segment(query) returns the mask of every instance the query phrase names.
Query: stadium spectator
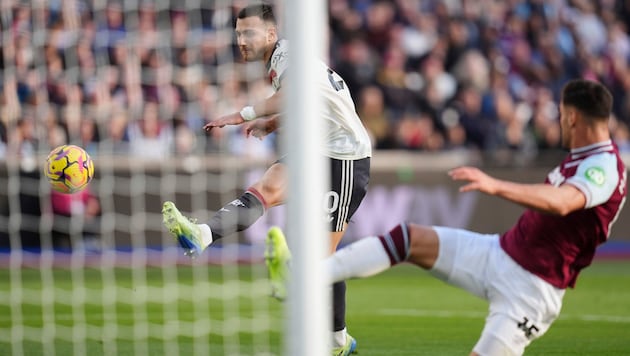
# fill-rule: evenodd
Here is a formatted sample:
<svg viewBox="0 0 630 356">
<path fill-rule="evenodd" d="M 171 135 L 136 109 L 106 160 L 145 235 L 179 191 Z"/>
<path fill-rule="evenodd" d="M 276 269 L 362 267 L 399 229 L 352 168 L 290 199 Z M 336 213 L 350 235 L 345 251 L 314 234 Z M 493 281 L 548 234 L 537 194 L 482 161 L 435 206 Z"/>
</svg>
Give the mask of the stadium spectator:
<svg viewBox="0 0 630 356">
<path fill-rule="evenodd" d="M 372 2 L 370 6 L 365 11 L 365 21 L 363 31 L 366 35 L 366 39 L 378 54 L 387 57 L 387 53 L 390 48 L 390 33 L 397 25 L 395 16 L 396 14 L 396 6 L 394 2 L 382 0 L 377 0 Z"/>
<path fill-rule="evenodd" d="M 178 156 L 187 156 L 191 155 L 194 151 L 196 144 L 196 138 L 194 133 L 186 124 L 180 124 L 175 127 L 174 138 L 174 142 L 175 154 Z"/>
<path fill-rule="evenodd" d="M 430 115 L 422 112 L 408 111 L 402 117 L 397 124 L 395 139 L 399 147 L 412 150 L 440 151 L 444 146 L 444 138 L 441 133 L 436 130 L 433 120 Z"/>
<path fill-rule="evenodd" d="M 48 146 L 52 148 L 64 145 L 68 142 L 67 132 L 63 126 L 53 121 L 47 128 L 48 135 L 47 140 Z"/>
<path fill-rule="evenodd" d="M 630 153 L 630 129 L 626 123 L 615 119 L 612 125 L 613 138 L 618 146 L 619 151 L 623 153 Z"/>
<path fill-rule="evenodd" d="M 98 21 L 96 23 L 97 25 L 95 41 L 95 46 L 97 50 L 100 49 L 110 50 L 117 43 L 125 39 L 126 37 L 126 29 L 124 21 L 125 16 L 123 7 L 121 3 L 117 1 L 111 1 L 106 5 L 105 10 L 104 22 Z"/>
<path fill-rule="evenodd" d="M 64 194 L 52 190 L 50 200 L 54 216 L 53 220 L 52 237 L 53 248 L 66 250 L 69 249 L 79 249 L 83 248 L 92 249 L 99 249 L 98 233 L 100 229 L 100 203 L 97 197 L 91 191 L 89 187 L 73 194 Z"/>
<path fill-rule="evenodd" d="M 7 130 L 5 126 L 4 122 L 0 121 L 0 159 L 5 159 L 5 158 L 7 154 L 7 140 L 8 142 L 7 134 Z"/>
<path fill-rule="evenodd" d="M 559 147 L 561 138 L 559 122 L 556 119 L 558 112 L 557 106 L 553 100 L 553 93 L 548 89 L 540 87 L 535 94 L 536 99 L 534 103 L 532 121 L 533 134 L 538 147 L 542 149 L 549 149 Z"/>
<path fill-rule="evenodd" d="M 30 113 L 26 113 L 17 123 L 13 130 L 8 132 L 8 154 L 15 157 L 18 157 L 21 165 L 21 168 L 27 171 L 33 171 L 36 167 L 36 156 L 40 143 L 35 120 Z"/>
<path fill-rule="evenodd" d="M 339 74 L 345 78 L 350 78 L 345 82 L 352 91 L 353 99 L 358 100 L 357 96 L 364 87 L 374 84 L 379 62 L 377 61 L 375 52 L 368 44 L 363 37 L 357 35 L 341 45 L 337 52 L 341 53 L 337 58 L 333 58 L 335 67 Z"/>
<path fill-rule="evenodd" d="M 129 143 L 128 120 L 126 111 L 121 110 L 114 111 L 103 130 L 106 134 L 100 145 L 100 150 L 105 153 L 110 153 L 124 155 L 129 154 L 130 146 L 129 148 Z"/>
<path fill-rule="evenodd" d="M 357 111 L 371 138 L 373 144 L 375 148 L 390 148 L 393 144 L 392 129 L 384 101 L 382 90 L 376 86 L 367 86 L 360 91 L 359 96 Z"/>
<path fill-rule="evenodd" d="M 88 118 L 83 118 L 80 123 L 79 133 L 80 141 L 79 146 L 85 149 L 90 155 L 95 156 L 98 152 L 100 141 L 100 134 L 97 126 L 95 120 Z"/>
<path fill-rule="evenodd" d="M 168 156 L 172 149 L 173 143 L 173 134 L 172 127 L 167 124 L 160 118 L 159 106 L 155 103 L 146 103 L 141 119 L 134 122 L 129 125 L 130 152 L 135 155 L 151 159 L 162 159 Z"/>
<path fill-rule="evenodd" d="M 412 90 L 408 87 L 407 74 L 405 69 L 406 59 L 403 51 L 397 47 L 393 46 L 386 50 L 384 55 L 382 65 L 378 71 L 376 77 L 376 84 L 383 90 L 386 104 L 391 110 L 394 116 L 399 117 L 409 107 L 415 105 L 415 96 Z"/>
</svg>

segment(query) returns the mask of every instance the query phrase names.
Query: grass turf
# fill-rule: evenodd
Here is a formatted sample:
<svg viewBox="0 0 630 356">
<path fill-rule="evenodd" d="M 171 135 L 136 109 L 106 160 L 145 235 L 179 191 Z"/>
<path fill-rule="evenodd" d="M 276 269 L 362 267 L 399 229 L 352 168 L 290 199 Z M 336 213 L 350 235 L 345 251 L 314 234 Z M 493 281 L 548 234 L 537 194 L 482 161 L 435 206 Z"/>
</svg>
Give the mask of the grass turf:
<svg viewBox="0 0 630 356">
<path fill-rule="evenodd" d="M 191 294 L 200 279 L 199 271 L 208 267 L 187 267 L 149 268 L 145 271 L 117 268 L 105 272 L 87 268 L 79 273 L 64 269 L 45 270 L 23 269 L 18 271 L 0 270 L 0 291 L 4 291 L 0 302 L 0 355 L 9 354 L 17 350 L 29 355 L 50 354 L 52 350 L 59 355 L 83 353 L 91 355 L 101 355 L 114 350 L 117 355 L 149 354 L 154 355 L 171 354 L 250 355 L 281 355 L 282 305 L 264 296 L 266 288 L 263 265 L 239 267 L 209 267 L 201 276 L 207 279 L 206 297 L 193 301 Z M 449 286 L 410 266 L 400 266 L 373 278 L 348 281 L 347 321 L 350 333 L 358 339 L 360 356 L 384 355 L 468 355 L 482 328 L 487 306 L 485 302 L 462 291 Z M 581 275 L 576 289 L 567 291 L 561 316 L 544 337 L 533 343 L 527 350 L 526 355 L 629 355 L 630 349 L 630 261 L 598 261 Z M 83 313 L 57 300 L 86 292 L 87 296 Z M 50 330 L 42 328 L 45 317 L 54 320 L 50 325 L 66 331 L 57 331 L 52 343 L 44 345 L 41 341 Z M 209 332 L 191 337 L 177 336 L 184 330 L 194 330 L 199 321 L 209 323 Z M 133 329 L 143 320 L 168 338 L 162 339 L 151 332 L 149 337 L 142 337 L 142 329 Z M 75 319 L 85 318 L 83 325 L 96 332 L 97 337 L 83 337 Z M 164 290 L 183 290 L 175 299 L 150 296 Z M 113 325 L 120 325 L 113 339 L 108 339 L 103 325 Z M 117 291 L 118 302 L 108 304 L 107 287 Z M 23 320 L 18 325 L 25 325 L 26 341 L 17 334 L 22 328 L 13 328 L 19 317 Z M 41 292 L 55 293 L 54 302 L 49 307 L 40 302 L 48 300 Z M 241 282 L 241 293 L 232 294 L 235 279 Z M 145 287 L 150 289 L 138 295 L 139 301 L 128 300 Z M 73 280 L 81 280 L 85 290 L 77 287 Z M 10 291 L 21 283 L 21 292 Z M 199 315 L 199 310 L 207 310 L 207 315 Z M 133 334 L 123 334 L 122 330 L 131 330 Z M 25 295 L 24 301 L 17 299 L 20 295 Z"/>
<path fill-rule="evenodd" d="M 348 319 L 349 331 L 358 339 L 361 356 L 372 355 L 468 355 L 482 330 L 487 308 L 486 302 L 463 291 L 445 284 L 412 267 L 402 267 L 368 280 L 354 280 L 349 283 L 348 294 Z M 575 290 L 567 290 L 561 315 L 546 334 L 527 348 L 525 355 L 630 355 L 630 269 L 630 262 L 610 262 L 598 261 L 581 275 Z"/>
</svg>

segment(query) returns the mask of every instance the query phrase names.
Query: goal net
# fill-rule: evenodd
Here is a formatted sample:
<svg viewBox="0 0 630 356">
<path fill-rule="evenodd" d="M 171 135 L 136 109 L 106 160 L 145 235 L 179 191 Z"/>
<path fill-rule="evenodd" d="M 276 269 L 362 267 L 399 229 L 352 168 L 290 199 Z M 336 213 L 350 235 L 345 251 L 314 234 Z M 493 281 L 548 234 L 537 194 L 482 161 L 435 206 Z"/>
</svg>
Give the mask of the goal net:
<svg viewBox="0 0 630 356">
<path fill-rule="evenodd" d="M 268 226 L 284 226 L 284 207 L 272 208 L 249 230 L 219 240 L 195 260 L 188 259 L 162 225 L 161 203 L 172 200 L 184 214 L 204 223 L 224 204 L 239 196 L 278 156 L 278 138 L 273 134 L 262 140 L 245 139 L 240 127 L 228 127 L 205 134 L 202 128 L 207 121 L 235 111 L 272 93 L 262 63 L 243 63 L 234 42 L 233 25 L 237 12 L 248 1 L 179 1 L 99 0 L 31 1 L 6 0 L 0 4 L 0 134 L 0 354 L 180 355 L 261 355 L 282 353 L 284 306 L 269 296 L 269 283 L 263 261 L 263 243 Z M 45 158 L 52 148 L 71 143 L 85 148 L 95 162 L 96 175 L 85 191 L 71 195 L 55 194 L 41 172 Z"/>
</svg>

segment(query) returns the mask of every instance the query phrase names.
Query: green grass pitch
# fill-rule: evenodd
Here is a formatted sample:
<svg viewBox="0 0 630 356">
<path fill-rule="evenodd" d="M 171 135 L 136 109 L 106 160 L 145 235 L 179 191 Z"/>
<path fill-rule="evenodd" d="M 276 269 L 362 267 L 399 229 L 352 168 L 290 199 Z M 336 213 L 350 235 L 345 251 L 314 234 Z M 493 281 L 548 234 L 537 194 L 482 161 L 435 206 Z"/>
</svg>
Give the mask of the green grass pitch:
<svg viewBox="0 0 630 356">
<path fill-rule="evenodd" d="M 484 301 L 434 279 L 419 269 L 409 266 L 400 266 L 373 278 L 348 281 L 347 323 L 350 333 L 357 338 L 360 356 L 403 355 L 468 355 L 482 328 L 487 306 Z M 236 273 L 227 273 L 220 267 L 175 267 L 178 283 L 167 288 L 191 287 L 196 268 L 208 268 L 209 281 L 215 292 L 205 301 L 196 301 L 207 306 L 208 316 L 194 315 L 188 296 L 181 296 L 176 305 L 164 306 L 149 301 L 143 307 L 147 321 L 158 326 L 170 322 L 168 310 L 175 307 L 178 320 L 191 321 L 206 318 L 214 325 L 228 325 L 235 322 L 240 328 L 233 332 L 213 328 L 209 334 L 192 337 L 177 337 L 166 341 L 153 338 L 135 339 L 128 336 L 116 339 L 116 355 L 133 355 L 139 352 L 154 355 L 172 354 L 174 349 L 180 354 L 193 354 L 201 342 L 210 355 L 281 355 L 283 305 L 261 295 L 260 284 L 251 284 L 264 277 L 263 265 L 242 266 Z M 580 278 L 576 289 L 567 291 L 561 316 L 544 337 L 533 343 L 526 351 L 526 355 L 630 355 L 630 261 L 596 261 Z M 0 273 L 0 290 L 9 296 L 11 287 L 16 285 L 16 276 L 21 276 L 22 289 L 36 293 L 44 281 L 43 275 L 53 276 L 55 288 L 75 293 L 72 271 L 65 269 L 44 272 L 25 268 L 18 272 L 2 269 Z M 0 333 L 6 335 L 0 345 L 0 356 L 9 354 L 17 348 L 5 339 L 12 333 L 16 314 L 8 300 L 0 300 Z M 21 307 L 22 324 L 42 335 L 43 306 L 26 302 Z M 85 304 L 85 323 L 96 329 L 112 316 L 98 299 Z M 132 325 L 137 317 L 129 301 L 123 300 L 113 306 L 116 321 L 122 325 Z M 123 268 L 114 270 L 116 287 L 134 291 L 137 272 Z M 55 324 L 71 328 L 74 324 L 72 307 L 55 303 L 53 309 Z M 86 268 L 83 275 L 85 287 L 91 290 L 103 288 L 103 272 Z M 227 294 L 228 279 L 242 281 L 254 291 L 254 296 L 241 295 L 235 298 Z M 166 270 L 150 267 L 146 272 L 146 285 L 161 290 Z M 57 356 L 77 353 L 71 340 L 56 338 L 53 344 Z M 41 341 L 21 341 L 19 349 L 28 355 L 46 354 Z M 104 340 L 87 338 L 83 351 L 90 355 L 105 354 Z M 254 332 L 256 320 L 267 320 L 267 327 Z"/>
</svg>

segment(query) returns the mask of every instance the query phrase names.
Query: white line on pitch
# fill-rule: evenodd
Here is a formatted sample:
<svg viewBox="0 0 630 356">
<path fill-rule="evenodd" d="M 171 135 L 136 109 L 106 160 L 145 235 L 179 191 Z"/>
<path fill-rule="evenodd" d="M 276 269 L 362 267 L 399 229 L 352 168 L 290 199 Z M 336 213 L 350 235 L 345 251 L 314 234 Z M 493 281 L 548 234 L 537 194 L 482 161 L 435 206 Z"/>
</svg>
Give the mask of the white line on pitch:
<svg viewBox="0 0 630 356">
<path fill-rule="evenodd" d="M 425 317 L 453 318 L 457 317 L 476 318 L 483 318 L 488 314 L 481 312 L 451 311 L 445 310 L 440 311 L 415 309 L 380 309 L 376 312 L 383 315 L 400 316 Z M 630 322 L 630 316 L 588 315 L 561 314 L 559 318 L 561 320 L 572 320 L 587 321 L 600 322 L 621 323 L 625 324 Z"/>
</svg>

